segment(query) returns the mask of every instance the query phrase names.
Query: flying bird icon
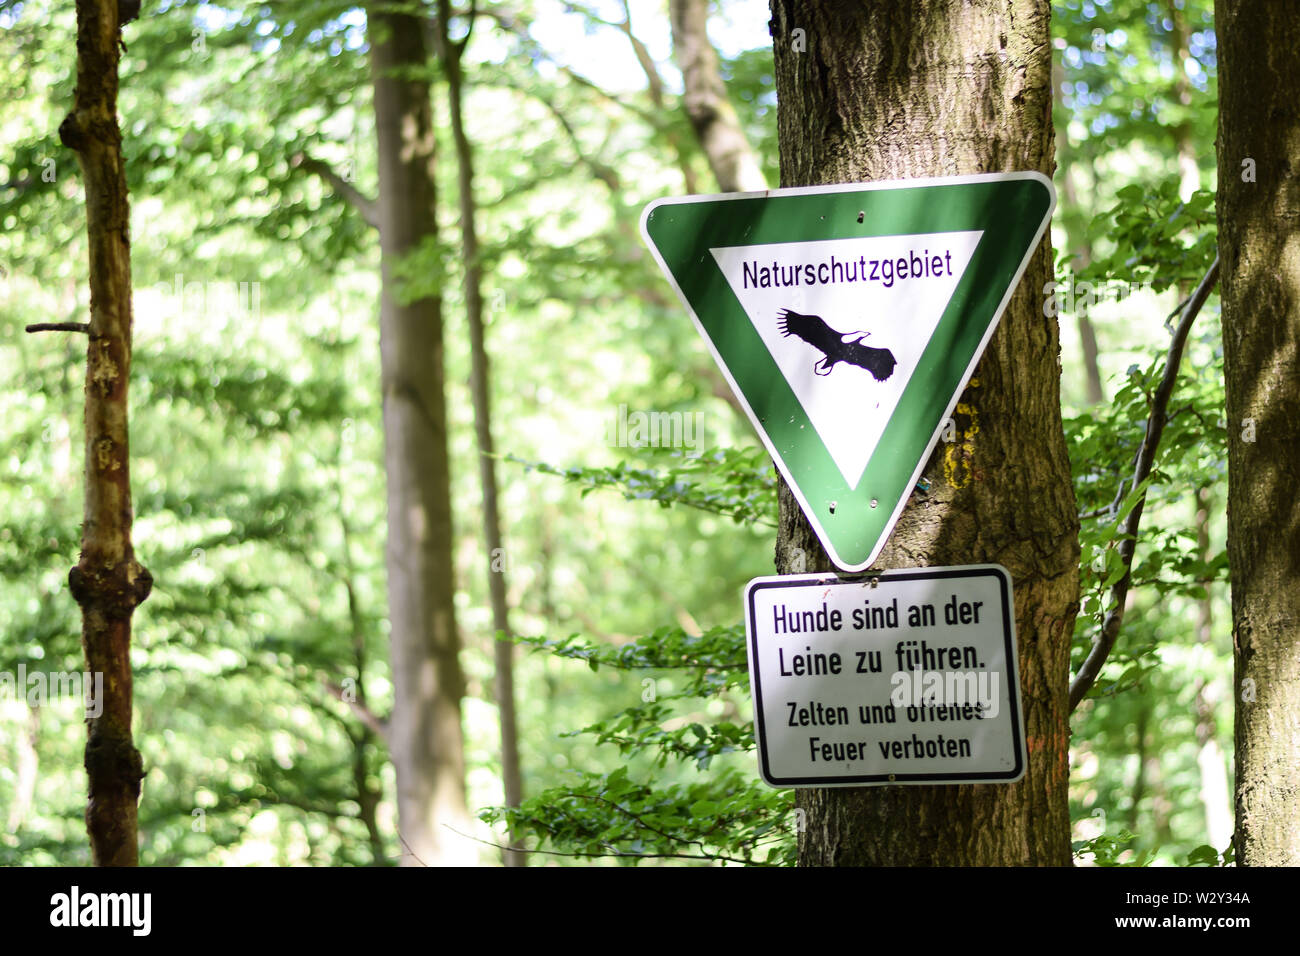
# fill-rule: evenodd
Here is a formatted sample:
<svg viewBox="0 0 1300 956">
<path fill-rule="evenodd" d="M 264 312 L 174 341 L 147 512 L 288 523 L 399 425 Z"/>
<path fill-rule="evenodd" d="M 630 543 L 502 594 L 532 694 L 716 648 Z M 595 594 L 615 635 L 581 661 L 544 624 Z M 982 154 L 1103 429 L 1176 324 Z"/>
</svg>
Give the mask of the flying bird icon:
<svg viewBox="0 0 1300 956">
<path fill-rule="evenodd" d="M 836 364 L 841 362 L 859 367 L 869 372 L 878 381 L 884 381 L 891 377 L 897 363 L 892 351 L 885 348 L 876 348 L 862 344 L 862 340 L 871 333 L 858 331 L 843 334 L 832 328 L 819 316 L 802 314 L 786 309 L 779 314 L 779 328 L 784 337 L 794 336 L 806 342 L 824 355 L 814 366 L 815 375 L 828 376 Z"/>
</svg>

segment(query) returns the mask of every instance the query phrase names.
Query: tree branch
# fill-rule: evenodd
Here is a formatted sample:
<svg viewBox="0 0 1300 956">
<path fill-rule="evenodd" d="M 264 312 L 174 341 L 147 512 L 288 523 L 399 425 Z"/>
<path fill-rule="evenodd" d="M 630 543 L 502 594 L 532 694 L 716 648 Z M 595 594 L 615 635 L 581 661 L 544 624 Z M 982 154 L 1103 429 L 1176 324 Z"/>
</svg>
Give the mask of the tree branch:
<svg viewBox="0 0 1300 956">
<path fill-rule="evenodd" d="M 1136 489 L 1149 477 L 1166 422 L 1166 413 L 1175 385 L 1185 345 L 1193 322 L 1217 282 L 1221 262 L 1217 254 L 1215 259 L 1188 302 L 1170 345 L 1163 377 L 1154 395 L 1143 443 L 1139 451 L 1132 486 Z M 1072 713 L 1092 687 L 1119 635 L 1131 582 L 1131 568 L 1146 495 L 1144 491 L 1117 531 L 1121 540 L 1119 551 L 1124 567 L 1123 575 L 1112 588 L 1112 605 L 1089 653 L 1069 689 L 1069 708 Z"/>
<path fill-rule="evenodd" d="M 526 48 L 529 56 L 535 61 L 544 60 L 554 66 L 576 84 L 590 90 L 611 105 L 638 116 L 656 130 L 665 130 L 669 125 L 663 116 L 663 111 L 642 108 L 631 102 L 629 98 L 611 95 L 594 82 L 558 60 L 543 49 L 528 32 L 526 26 L 509 13 L 490 9 L 478 11 L 479 16 L 487 17 L 497 23 L 499 27 L 517 38 Z"/>
<path fill-rule="evenodd" d="M 324 686 L 338 700 L 347 704 L 357 718 L 367 727 L 387 743 L 388 722 L 374 713 L 371 709 L 358 699 L 348 699 L 342 687 L 330 681 L 324 681 Z"/>
<path fill-rule="evenodd" d="M 564 7 L 568 12 L 581 15 L 593 22 L 617 30 L 626 36 L 641 68 L 647 79 L 649 96 L 657 110 L 663 110 L 665 85 L 657 66 L 647 47 L 634 33 L 632 28 L 630 5 L 627 0 L 623 1 L 624 19 L 620 21 L 605 19 L 588 7 L 572 2 L 564 2 Z"/>
<path fill-rule="evenodd" d="M 45 331 L 62 331 L 88 334 L 90 327 L 88 323 L 76 322 L 54 322 L 52 323 L 34 323 L 25 326 L 25 331 L 31 333 Z"/>
<path fill-rule="evenodd" d="M 379 219 L 376 202 L 365 195 L 349 182 L 334 171 L 332 167 L 323 161 L 300 152 L 291 157 L 290 164 L 291 168 L 300 168 L 317 176 L 324 181 L 340 196 L 356 209 L 366 223 L 375 229 L 379 229 Z"/>
<path fill-rule="evenodd" d="M 722 75 L 718 56 L 707 35 L 709 8 L 708 0 L 670 0 L 669 7 L 674 56 L 682 73 L 684 86 L 683 106 L 721 190 L 725 192 L 763 191 L 767 188 L 765 177 L 729 97 Z"/>
<path fill-rule="evenodd" d="M 503 81 L 503 85 L 533 99 L 549 111 L 562 130 L 579 163 L 587 168 L 595 178 L 602 182 L 612 194 L 617 195 L 622 188 L 617 172 L 611 167 L 585 152 L 575 129 L 563 112 L 550 97 L 536 95 L 521 85 L 508 80 Z"/>
<path fill-rule="evenodd" d="M 664 95 L 665 85 L 657 66 L 647 47 L 632 31 L 630 3 L 625 0 L 623 5 L 625 17 L 622 23 L 616 25 L 627 37 L 640 66 L 647 79 L 649 96 L 656 108 L 662 110 L 664 106 Z"/>
</svg>

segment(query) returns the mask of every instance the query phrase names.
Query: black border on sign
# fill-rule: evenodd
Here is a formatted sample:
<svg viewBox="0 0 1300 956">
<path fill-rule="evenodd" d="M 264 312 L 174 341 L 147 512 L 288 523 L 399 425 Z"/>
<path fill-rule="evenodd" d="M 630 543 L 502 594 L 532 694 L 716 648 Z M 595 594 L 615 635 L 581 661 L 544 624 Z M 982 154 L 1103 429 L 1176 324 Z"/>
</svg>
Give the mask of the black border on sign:
<svg viewBox="0 0 1300 956">
<path fill-rule="evenodd" d="M 755 711 L 756 736 L 761 777 L 774 788 L 843 787 L 867 785 L 981 783 L 1013 783 L 1025 776 L 1027 763 L 1020 715 L 1020 691 L 1011 581 L 1009 572 L 998 564 L 953 567 L 890 570 L 846 580 L 833 574 L 798 575 L 756 579 L 747 586 L 745 594 L 748 656 Z M 1004 649 L 1013 677 L 1009 698 L 1011 723 L 1016 763 L 1012 770 L 992 773 L 978 772 L 945 774 L 916 773 L 777 778 L 770 771 L 761 682 L 758 666 L 757 628 L 754 596 L 757 591 L 773 588 L 850 585 L 859 587 L 873 579 L 880 581 L 931 580 L 980 577 L 995 576 L 999 580 L 1002 602 Z"/>
</svg>

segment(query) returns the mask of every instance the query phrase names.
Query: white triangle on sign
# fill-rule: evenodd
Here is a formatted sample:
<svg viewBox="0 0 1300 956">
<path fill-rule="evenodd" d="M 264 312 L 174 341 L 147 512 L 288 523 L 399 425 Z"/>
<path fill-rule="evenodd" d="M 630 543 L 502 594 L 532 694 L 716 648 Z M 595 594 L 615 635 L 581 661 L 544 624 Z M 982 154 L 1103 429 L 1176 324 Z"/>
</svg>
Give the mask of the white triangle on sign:
<svg viewBox="0 0 1300 956">
<path fill-rule="evenodd" d="M 849 487 L 855 489 L 982 236 L 981 230 L 973 231 L 854 238 L 711 248 L 711 253 L 758 334 L 790 386 Z M 888 350 L 896 364 L 890 369 L 888 357 L 849 347 L 831 356 L 799 335 L 814 337 L 822 330 L 821 342 Z M 872 365 L 884 378 L 851 361 L 853 357 Z M 831 338 L 813 318 L 822 320 L 834 334 Z"/>
</svg>

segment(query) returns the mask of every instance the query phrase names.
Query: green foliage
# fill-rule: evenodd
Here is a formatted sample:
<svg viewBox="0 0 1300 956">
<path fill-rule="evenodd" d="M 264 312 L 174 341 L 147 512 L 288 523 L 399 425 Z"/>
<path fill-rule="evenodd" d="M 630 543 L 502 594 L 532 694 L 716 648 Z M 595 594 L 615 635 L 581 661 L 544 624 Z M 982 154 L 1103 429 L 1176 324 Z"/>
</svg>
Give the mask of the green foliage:
<svg viewBox="0 0 1300 956">
<path fill-rule="evenodd" d="M 1085 859 L 1090 857 L 1093 864 L 1100 867 L 1133 866 L 1139 867 L 1149 865 L 1151 858 L 1149 854 L 1129 861 L 1119 859 L 1136 839 L 1136 835 L 1126 830 L 1121 830 L 1117 836 L 1100 835 L 1092 839 L 1083 841 L 1075 841 L 1072 846 L 1076 858 Z"/>
<path fill-rule="evenodd" d="M 731 518 L 737 524 L 762 524 L 775 527 L 775 478 L 765 451 L 760 448 L 715 448 L 695 456 L 680 452 L 669 453 L 670 464 L 661 471 L 632 467 L 623 462 L 611 467 L 558 467 L 543 463 L 512 459 L 527 469 L 560 477 L 581 487 L 583 497 L 595 490 L 611 489 L 620 491 L 627 500 L 653 500 L 665 508 L 677 504 Z"/>
<path fill-rule="evenodd" d="M 1221 706 L 1230 687 L 1230 649 L 1221 626 L 1211 633 L 1204 622 L 1226 619 L 1227 558 L 1215 502 L 1223 502 L 1227 424 L 1223 420 L 1222 352 L 1213 315 L 1201 315 L 1178 379 L 1154 470 L 1144 487 L 1131 488 L 1134 464 L 1166 357 L 1156 348 L 1129 369 L 1112 402 L 1065 420 L 1081 520 L 1081 605 L 1073 637 L 1071 669 L 1076 672 L 1111 606 L 1110 590 L 1123 571 L 1118 552 L 1118 525 L 1143 494 L 1147 500 L 1134 558 L 1128 604 L 1120 637 L 1096 684 L 1073 718 L 1077 760 L 1097 770 L 1080 774 L 1075 789 L 1088 795 L 1074 812 L 1085 817 L 1097 807 L 1128 821 L 1124 831 L 1132 838 L 1120 843 L 1109 831 L 1098 836 L 1096 865 L 1110 865 L 1127 848 L 1124 866 L 1157 858 L 1182 863 L 1198 843 L 1192 841 L 1206 819 L 1199 799 L 1208 770 L 1196 758 L 1208 738 L 1231 733 L 1230 707 Z M 1143 804 L 1154 786 L 1165 809 L 1143 826 Z M 1177 825 L 1192 836 L 1176 836 Z"/>
<path fill-rule="evenodd" d="M 518 810 L 491 808 L 480 814 L 485 821 L 504 825 L 520 835 L 530 835 L 542 844 L 538 851 L 588 858 L 607 857 L 632 865 L 652 858 L 752 865 L 793 865 L 794 814 L 789 796 L 755 784 L 751 776 L 730 769 L 690 785 L 654 785 L 633 780 L 625 767 L 604 775 L 580 773 L 572 785 L 550 789 Z M 561 850 L 547 850 L 546 846 L 565 847 Z"/>
<path fill-rule="evenodd" d="M 666 858 L 767 865 L 793 863 L 795 849 L 791 795 L 774 791 L 754 779 L 751 768 L 754 745 L 752 721 L 705 717 L 708 701 L 718 701 L 721 715 L 737 713 L 737 701 L 746 702 L 747 679 L 743 627 L 717 627 L 699 636 L 668 626 L 618 648 L 572 637 L 566 639 L 520 638 L 521 642 L 564 658 L 586 661 L 593 671 L 602 666 L 658 674 L 641 680 L 640 702 L 578 731 L 616 749 L 623 758 L 646 768 L 646 779 L 636 780 L 626 764 L 607 774 L 577 773 L 575 779 L 541 793 L 517 809 L 491 808 L 480 815 L 487 823 L 503 823 L 516 834 L 533 836 L 540 852 L 569 853 L 584 857 L 609 856 L 622 862 Z M 662 783 L 660 772 L 673 762 L 692 765 L 702 775 L 689 783 Z M 713 767 L 716 759 L 735 754 L 748 756 L 743 773 L 734 766 Z"/>
<path fill-rule="evenodd" d="M 723 72 L 729 97 L 734 105 L 748 139 L 762 162 L 765 178 L 769 184 L 775 185 L 780 181 L 775 117 L 776 101 L 774 69 L 770 49 L 745 51 L 723 63 Z"/>
<path fill-rule="evenodd" d="M 443 295 L 458 583 L 471 801 L 499 837 L 507 824 L 544 853 L 618 861 L 793 864 L 798 817 L 790 794 L 758 782 L 738 597 L 744 580 L 770 570 L 776 477 L 745 423 L 711 393 L 708 356 L 635 234 L 643 203 L 710 178 L 671 83 L 656 104 L 621 29 L 584 8 L 573 14 L 594 44 L 623 51 L 631 69 L 607 89 L 587 46 L 541 43 L 527 4 L 486 6 L 466 61 L 493 373 L 494 428 L 502 466 L 506 555 L 483 555 L 458 250 L 451 244 L 455 174 L 443 111 L 438 116 L 439 215 L 448 227 L 399 267 L 403 296 Z M 123 146 L 131 195 L 137 336 L 132 383 L 132 441 L 137 550 L 157 584 L 135 619 L 137 738 L 148 768 L 140 815 L 146 864 L 286 863 L 389 864 L 400 850 L 391 826 L 394 781 L 383 743 L 337 693 L 348 686 L 376 716 L 388 709 L 383 458 L 376 321 L 378 242 L 356 207 L 296 157 L 326 162 L 364 196 L 377 195 L 364 15 L 348 4 L 291 2 L 229 10 L 187 0 L 157 8 L 128 27 L 122 73 Z M 1206 271 L 1217 239 L 1210 192 L 1217 61 L 1209 0 L 1059 0 L 1055 4 L 1058 277 L 1077 288 L 1070 320 L 1086 312 L 1099 338 L 1109 400 L 1077 408 L 1079 346 L 1064 344 L 1067 437 L 1082 526 L 1081 596 L 1070 665 L 1084 657 L 1120 575 L 1118 521 L 1147 495 L 1123 633 L 1093 692 L 1073 717 L 1071 814 L 1104 830 L 1074 845 L 1080 864 L 1231 865 L 1207 831 L 1207 773 L 1232 737 L 1223 520 L 1225 434 L 1221 345 L 1212 303 L 1196 324 L 1152 478 L 1140 489 L 1128 486 L 1168 342 L 1168 313 Z M 72 5 L 0 0 L 0 97 L 0 419 L 0 670 L 80 670 L 78 610 L 65 589 L 80 537 L 84 339 L 22 334 L 25 322 L 84 320 L 87 303 L 80 170 L 56 137 L 75 79 Z M 85 864 L 83 722 L 75 700 L 41 707 L 0 700 L 0 809 L 14 828 L 0 837 L 0 864 Z M 535 635 L 517 673 L 527 802 L 501 810 L 486 567 L 497 559 L 508 577 L 515 630 Z M 723 53 L 725 83 L 770 182 L 779 181 L 771 48 Z M 619 448 L 600 432 L 620 407 L 705 414 L 711 450 Z M 225 310 L 175 295 L 180 286 L 259 284 L 259 308 Z M 19 765 L 33 753 L 39 769 L 25 812 Z"/>
<path fill-rule="evenodd" d="M 1227 581 L 1226 551 L 1202 555 L 1195 530 L 1182 523 L 1166 524 L 1160 518 L 1186 501 L 1187 489 L 1209 488 L 1223 477 L 1226 459 L 1226 434 L 1222 423 L 1223 395 L 1220 351 L 1209 368 L 1185 368 L 1179 377 L 1158 456 L 1149 479 L 1135 489 L 1132 484 L 1134 464 L 1145 433 L 1155 389 L 1164 371 L 1165 355 L 1154 356 L 1144 369 L 1134 364 L 1111 404 L 1065 420 L 1065 428 L 1073 467 L 1076 496 L 1081 513 L 1081 608 L 1076 624 L 1072 670 L 1077 670 L 1107 612 L 1109 591 L 1125 571 L 1119 553 L 1119 526 L 1141 497 L 1146 497 L 1145 515 L 1132 570 L 1132 591 L 1151 590 L 1161 602 L 1175 597 L 1205 600 L 1207 584 Z M 1144 671 L 1156 665 L 1152 660 L 1132 657 L 1121 646 L 1112 657 L 1114 664 L 1124 664 L 1115 684 L 1099 681 L 1091 695 L 1109 694 L 1138 683 Z"/>
<path fill-rule="evenodd" d="M 1202 845 L 1187 854 L 1186 866 L 1206 866 L 1215 867 L 1231 865 L 1234 861 L 1234 850 L 1231 843 L 1221 854 L 1209 845 Z"/>
<path fill-rule="evenodd" d="M 1179 198 L 1178 178 L 1169 178 L 1148 187 L 1136 182 L 1123 187 L 1117 193 L 1118 204 L 1094 217 L 1089 227 L 1089 245 L 1094 250 L 1092 263 L 1078 272 L 1078 280 L 1104 284 L 1111 276 L 1128 276 L 1131 283 L 1148 285 L 1158 293 L 1174 285 L 1197 282 L 1203 277 L 1214 257 L 1217 244 L 1214 193 L 1199 189 L 1185 202 Z M 1098 255 L 1097 250 L 1111 249 L 1108 255 Z"/>
</svg>

